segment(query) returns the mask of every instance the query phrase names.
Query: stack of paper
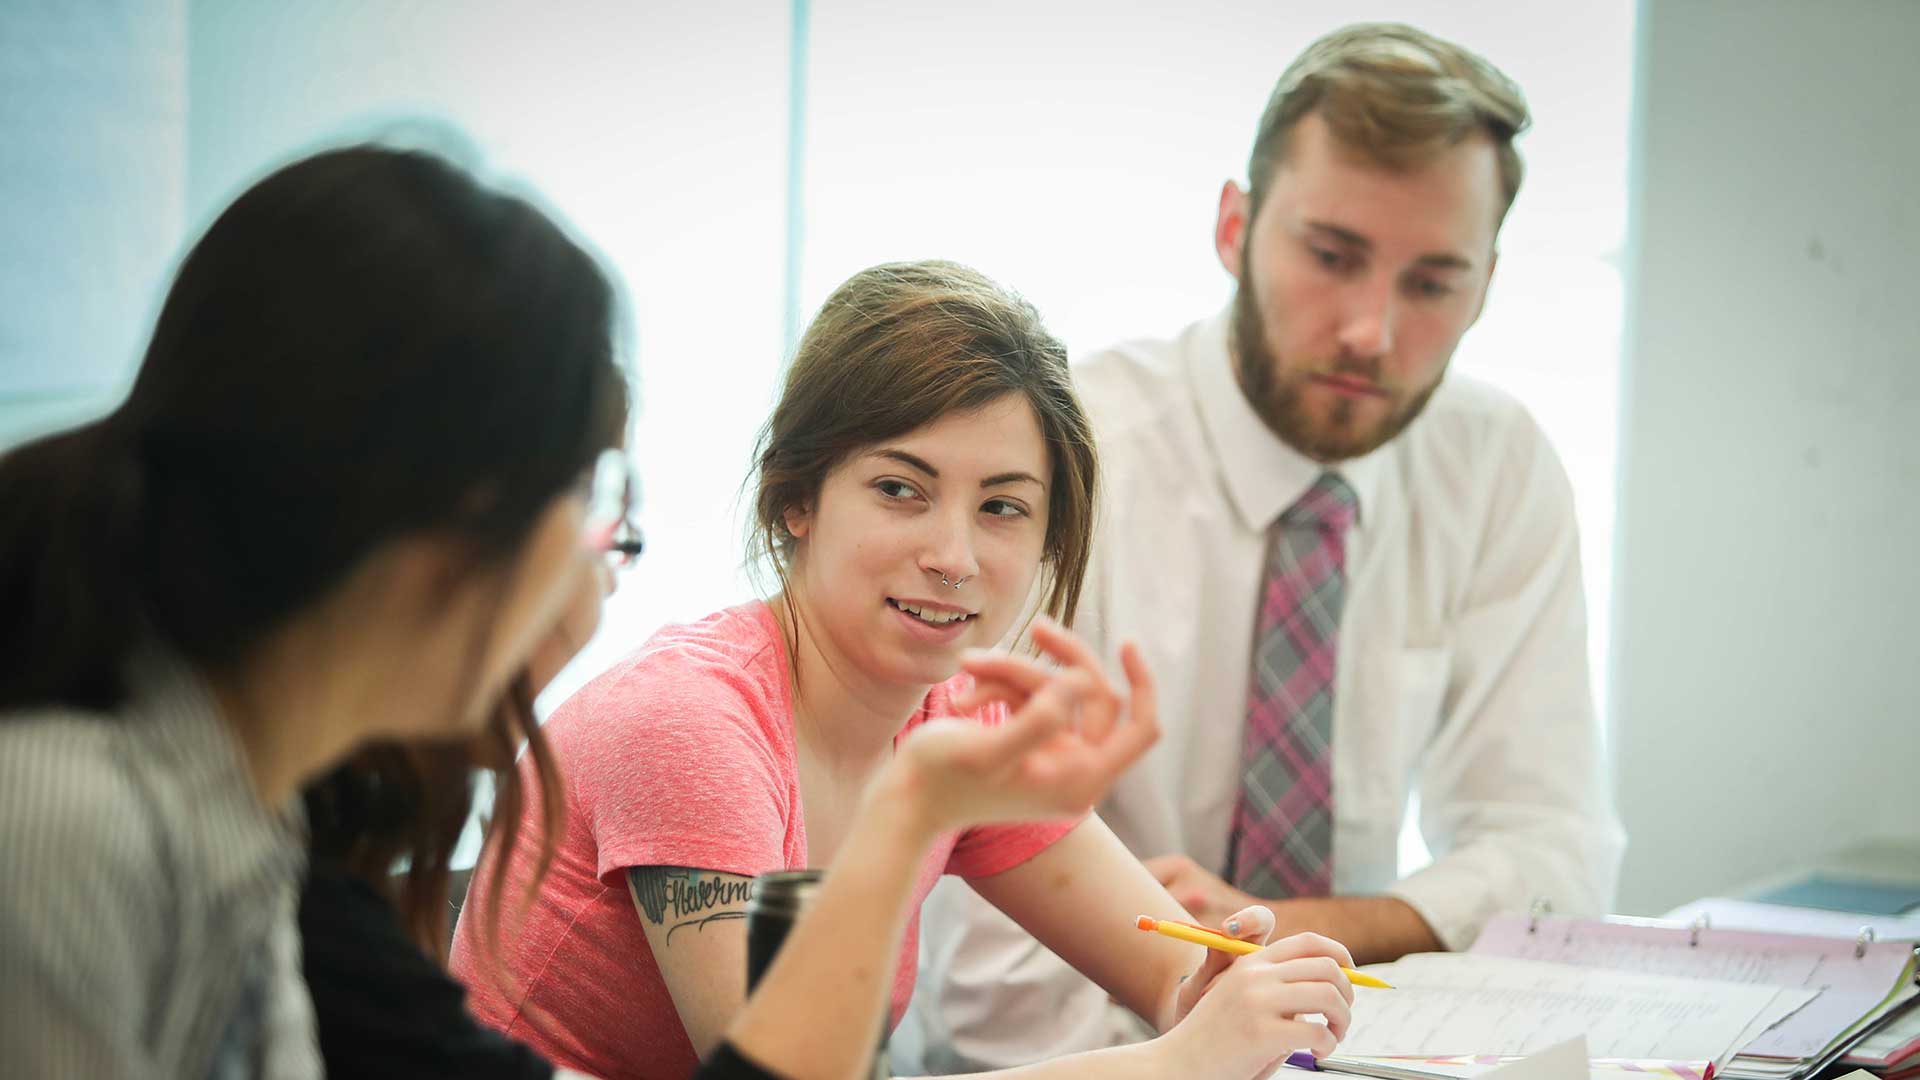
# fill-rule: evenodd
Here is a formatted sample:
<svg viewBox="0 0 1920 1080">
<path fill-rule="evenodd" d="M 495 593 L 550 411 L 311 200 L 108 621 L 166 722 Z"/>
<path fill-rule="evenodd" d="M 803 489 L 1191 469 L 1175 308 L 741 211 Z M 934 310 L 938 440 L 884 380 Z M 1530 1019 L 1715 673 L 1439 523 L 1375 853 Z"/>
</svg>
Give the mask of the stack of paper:
<svg viewBox="0 0 1920 1080">
<path fill-rule="evenodd" d="M 1538 959 L 1584 967 L 1720 979 L 1760 986 L 1793 987 L 1816 991 L 1818 997 L 1784 1021 L 1745 1041 L 1720 1074 L 1731 1080 L 1778 1080 L 1809 1075 L 1835 1060 L 1856 1038 L 1915 997 L 1915 956 L 1912 944 L 1720 930 L 1696 930 L 1571 919 L 1506 916 L 1495 919 L 1472 948 L 1477 955 Z"/>
<path fill-rule="evenodd" d="M 1920 1006 L 1910 1006 L 1902 1013 L 1871 1033 L 1849 1051 L 1843 1060 L 1843 1064 L 1868 1068 L 1886 1077 L 1903 1077 L 1920 1075 Z"/>
<path fill-rule="evenodd" d="M 1584 1036 L 1590 1053 L 1598 1059 L 1632 1059 L 1674 1076 L 1703 1075 L 1708 1062 L 1727 1062 L 1742 1045 L 1817 996 L 1812 990 L 1627 972 L 1489 956 L 1425 954 L 1370 969 L 1398 987 L 1392 991 L 1356 988 L 1353 1028 L 1337 1053 L 1324 1064 L 1330 1070 L 1377 1076 L 1474 1076 L 1499 1063 L 1503 1057 L 1535 1054 L 1572 1038 Z M 1624 1073 L 1596 1067 L 1592 1075 L 1622 1077 Z"/>
<path fill-rule="evenodd" d="M 1399 988 L 1389 991 L 1356 988 L 1353 1028 L 1324 1070 L 1385 1078 L 1477 1077 L 1505 1063 L 1584 1035 L 1591 1077 L 1622 1080 L 1626 1073 L 1704 1080 L 1710 1069 L 1726 1080 L 1794 1080 L 1816 1074 L 1870 1033 L 1881 1037 L 1860 1047 L 1862 1063 L 1920 1080 L 1920 1046 L 1904 1026 L 1881 1025 L 1911 1004 L 1920 1019 L 1915 950 L 1911 942 L 1877 942 L 1865 933 L 1858 940 L 1565 918 L 1506 916 L 1494 920 L 1467 954 L 1424 954 L 1371 969 Z"/>
</svg>

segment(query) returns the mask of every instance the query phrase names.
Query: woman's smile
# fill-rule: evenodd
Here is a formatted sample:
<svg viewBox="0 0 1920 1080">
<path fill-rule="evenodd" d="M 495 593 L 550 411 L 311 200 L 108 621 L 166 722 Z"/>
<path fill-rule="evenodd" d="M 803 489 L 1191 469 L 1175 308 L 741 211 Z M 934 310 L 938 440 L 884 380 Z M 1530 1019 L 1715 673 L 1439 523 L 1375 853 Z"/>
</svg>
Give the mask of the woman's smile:
<svg viewBox="0 0 1920 1080">
<path fill-rule="evenodd" d="M 927 600 L 889 597 L 886 603 L 895 616 L 916 639 L 943 644 L 956 640 L 971 629 L 977 617 L 977 613 L 954 605 Z"/>
</svg>

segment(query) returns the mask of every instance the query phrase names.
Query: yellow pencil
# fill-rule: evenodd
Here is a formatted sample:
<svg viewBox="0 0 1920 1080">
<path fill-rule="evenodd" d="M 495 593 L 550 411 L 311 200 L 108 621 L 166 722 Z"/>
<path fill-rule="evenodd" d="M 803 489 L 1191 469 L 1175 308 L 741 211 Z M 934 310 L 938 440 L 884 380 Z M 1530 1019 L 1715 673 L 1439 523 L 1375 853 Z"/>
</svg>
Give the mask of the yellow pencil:
<svg viewBox="0 0 1920 1080">
<path fill-rule="evenodd" d="M 1154 931 L 1166 936 L 1234 954 L 1245 955 L 1260 951 L 1264 947 L 1247 941 L 1231 938 L 1210 930 L 1190 924 L 1167 920 L 1157 920 L 1143 914 L 1137 918 L 1137 928 L 1147 931 Z M 1354 985 L 1393 990 L 1392 985 L 1371 975 L 1343 966 L 1341 969 Z"/>
</svg>

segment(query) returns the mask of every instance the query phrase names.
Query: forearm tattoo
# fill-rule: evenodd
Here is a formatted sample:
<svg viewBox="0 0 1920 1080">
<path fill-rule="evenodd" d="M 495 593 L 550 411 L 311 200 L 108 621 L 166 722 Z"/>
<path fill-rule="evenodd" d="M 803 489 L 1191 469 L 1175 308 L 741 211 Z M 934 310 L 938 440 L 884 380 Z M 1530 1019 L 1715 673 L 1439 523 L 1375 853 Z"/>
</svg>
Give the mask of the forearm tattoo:
<svg viewBox="0 0 1920 1080">
<path fill-rule="evenodd" d="M 740 909 L 716 910 L 746 903 L 752 896 L 753 879 L 730 874 L 693 868 L 666 866 L 630 867 L 627 872 L 632 892 L 644 918 L 656 926 L 668 927 L 664 943 L 670 945 L 674 932 L 691 926 L 698 932 L 710 923 L 746 918 L 746 912 Z"/>
</svg>

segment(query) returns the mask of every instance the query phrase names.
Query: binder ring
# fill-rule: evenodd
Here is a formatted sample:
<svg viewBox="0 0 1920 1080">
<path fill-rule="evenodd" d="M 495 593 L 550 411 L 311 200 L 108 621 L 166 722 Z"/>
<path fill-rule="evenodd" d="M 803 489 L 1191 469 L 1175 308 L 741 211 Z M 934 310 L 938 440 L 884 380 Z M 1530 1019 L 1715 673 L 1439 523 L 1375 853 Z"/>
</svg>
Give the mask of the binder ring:
<svg viewBox="0 0 1920 1080">
<path fill-rule="evenodd" d="M 1546 897 L 1536 897 L 1531 905 L 1527 932 L 1532 935 L 1537 932 L 1541 919 L 1545 916 L 1551 914 L 1552 908 L 1551 902 Z"/>
<path fill-rule="evenodd" d="M 1689 933 L 1689 947 L 1698 947 L 1701 935 L 1705 930 L 1710 929 L 1711 923 L 1709 914 L 1701 911 L 1690 924 Z"/>
<path fill-rule="evenodd" d="M 1864 958 L 1868 949 L 1875 941 L 1877 937 L 1875 930 L 1869 926 L 1863 926 L 1855 938 L 1854 957 L 1858 959 Z"/>
</svg>

